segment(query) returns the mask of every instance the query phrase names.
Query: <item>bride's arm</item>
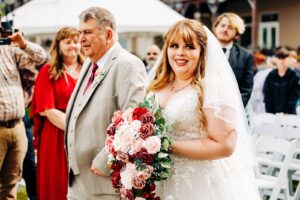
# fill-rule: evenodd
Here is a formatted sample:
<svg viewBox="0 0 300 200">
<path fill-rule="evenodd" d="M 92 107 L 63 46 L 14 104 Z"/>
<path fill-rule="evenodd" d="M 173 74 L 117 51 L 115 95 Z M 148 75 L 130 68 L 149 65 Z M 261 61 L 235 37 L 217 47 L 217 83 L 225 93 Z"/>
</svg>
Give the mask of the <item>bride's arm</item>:
<svg viewBox="0 0 300 200">
<path fill-rule="evenodd" d="M 205 109 L 204 112 L 207 122 L 207 138 L 202 138 L 198 140 L 194 140 L 176 141 L 173 142 L 171 148 L 173 154 L 184 157 L 196 160 L 212 160 L 230 156 L 234 151 L 236 144 L 236 132 L 234 126 L 234 124 L 226 122 L 223 120 L 215 116 L 214 110 L 210 109 Z"/>
</svg>

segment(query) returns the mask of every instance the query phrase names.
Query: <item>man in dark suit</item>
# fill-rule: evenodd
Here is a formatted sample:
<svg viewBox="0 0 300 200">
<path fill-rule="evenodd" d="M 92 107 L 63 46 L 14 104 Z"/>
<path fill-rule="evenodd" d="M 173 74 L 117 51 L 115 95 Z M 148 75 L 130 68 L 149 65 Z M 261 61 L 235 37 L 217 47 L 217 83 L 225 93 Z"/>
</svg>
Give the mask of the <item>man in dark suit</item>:
<svg viewBox="0 0 300 200">
<path fill-rule="evenodd" d="M 222 47 L 225 54 L 228 59 L 237 80 L 241 95 L 244 106 L 246 106 L 249 100 L 253 86 L 254 66 L 253 68 L 254 62 L 253 55 L 244 48 L 235 43 L 239 36 L 244 33 L 245 29 L 245 25 L 243 20 L 237 15 L 233 13 L 224 13 L 219 16 L 214 22 L 213 26 L 213 30 Z"/>
</svg>

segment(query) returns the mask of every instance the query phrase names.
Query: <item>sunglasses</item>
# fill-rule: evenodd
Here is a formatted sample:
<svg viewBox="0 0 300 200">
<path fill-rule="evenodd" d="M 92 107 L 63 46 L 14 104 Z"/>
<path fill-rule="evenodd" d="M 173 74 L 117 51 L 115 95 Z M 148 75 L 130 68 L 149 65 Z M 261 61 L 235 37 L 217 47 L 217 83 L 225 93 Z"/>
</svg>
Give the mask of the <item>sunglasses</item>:
<svg viewBox="0 0 300 200">
<path fill-rule="evenodd" d="M 278 53 L 277 55 L 276 53 L 276 57 L 280 59 L 284 59 L 290 56 L 287 54 L 282 53 Z"/>
<path fill-rule="evenodd" d="M 151 55 L 151 54 L 155 56 L 158 54 L 155 52 L 148 52 L 147 55 Z"/>
</svg>

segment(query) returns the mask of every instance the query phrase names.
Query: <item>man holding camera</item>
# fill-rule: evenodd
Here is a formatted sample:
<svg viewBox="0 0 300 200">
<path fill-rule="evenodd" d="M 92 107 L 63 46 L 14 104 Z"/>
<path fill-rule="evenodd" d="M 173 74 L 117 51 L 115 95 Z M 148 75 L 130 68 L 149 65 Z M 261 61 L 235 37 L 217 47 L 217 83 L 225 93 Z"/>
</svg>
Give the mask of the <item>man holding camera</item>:
<svg viewBox="0 0 300 200">
<path fill-rule="evenodd" d="M 29 69 L 45 62 L 47 55 L 43 48 L 38 45 L 25 40 L 19 32 L 17 32 L 7 38 L 1 38 L 0 41 L 11 41 L 11 45 L 1 45 L 0 48 L 0 200 L 16 199 L 17 189 L 17 184 L 22 176 L 22 168 L 23 162 L 27 149 L 27 139 L 24 126 L 22 119 L 25 113 L 23 92 L 19 70 L 25 68 Z M 0 44 L 7 44 L 6 42 Z"/>
</svg>

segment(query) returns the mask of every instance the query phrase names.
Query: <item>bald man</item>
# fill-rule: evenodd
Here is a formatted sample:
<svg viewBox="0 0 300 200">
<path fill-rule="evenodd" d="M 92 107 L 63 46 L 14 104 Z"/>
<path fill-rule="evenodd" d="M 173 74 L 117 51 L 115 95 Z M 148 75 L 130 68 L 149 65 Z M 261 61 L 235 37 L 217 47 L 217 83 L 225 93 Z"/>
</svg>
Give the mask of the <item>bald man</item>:
<svg viewBox="0 0 300 200">
<path fill-rule="evenodd" d="M 160 48 L 157 45 L 153 44 L 149 46 L 147 50 L 146 59 L 147 66 L 146 67 L 147 75 L 149 72 L 152 68 L 154 64 L 159 56 L 161 52 Z"/>
</svg>

